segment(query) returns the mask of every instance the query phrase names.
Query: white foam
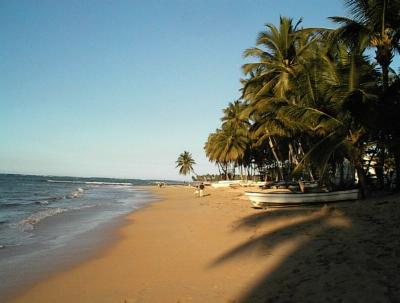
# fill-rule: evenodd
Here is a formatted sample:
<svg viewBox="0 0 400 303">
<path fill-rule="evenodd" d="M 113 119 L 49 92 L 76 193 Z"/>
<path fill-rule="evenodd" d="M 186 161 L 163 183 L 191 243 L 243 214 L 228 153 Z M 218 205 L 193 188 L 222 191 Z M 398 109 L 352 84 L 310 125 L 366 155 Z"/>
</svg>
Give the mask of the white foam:
<svg viewBox="0 0 400 303">
<path fill-rule="evenodd" d="M 48 208 L 45 210 L 43 210 L 30 215 L 30 216 L 25 219 L 21 220 L 18 224 L 18 226 L 22 228 L 22 230 L 32 230 L 35 224 L 36 224 L 46 218 L 52 216 L 53 216 L 64 212 L 68 210 L 64 208 Z"/>
<path fill-rule="evenodd" d="M 48 181 L 47 179 L 47 182 L 56 183 L 75 183 L 75 181 L 65 180 L 53 180 L 49 179 Z"/>
<path fill-rule="evenodd" d="M 72 210 L 79 210 L 89 208 L 95 207 L 98 205 L 92 204 L 90 205 L 86 205 L 76 206 L 69 208 Z"/>
<path fill-rule="evenodd" d="M 84 190 L 81 188 L 77 188 L 77 189 L 73 191 L 65 197 L 68 199 L 73 199 L 78 198 L 83 195 Z"/>
<path fill-rule="evenodd" d="M 118 185 L 129 186 L 133 185 L 132 183 L 128 182 L 109 182 L 91 181 L 83 181 L 75 180 L 76 181 L 69 180 L 54 180 L 50 179 L 46 181 L 48 182 L 55 183 L 69 183 L 80 184 L 99 185 Z"/>
<path fill-rule="evenodd" d="M 103 182 L 91 181 L 87 181 L 89 182 L 84 182 L 85 184 L 100 185 L 119 185 L 130 186 L 134 184 L 127 182 L 117 183 L 119 182 Z"/>
</svg>

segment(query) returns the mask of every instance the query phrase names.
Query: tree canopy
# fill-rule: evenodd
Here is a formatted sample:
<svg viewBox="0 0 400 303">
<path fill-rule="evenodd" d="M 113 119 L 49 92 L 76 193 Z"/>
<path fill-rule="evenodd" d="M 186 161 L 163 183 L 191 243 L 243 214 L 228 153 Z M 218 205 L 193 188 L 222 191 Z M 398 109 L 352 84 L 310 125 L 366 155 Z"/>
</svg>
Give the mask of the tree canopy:
<svg viewBox="0 0 400 303">
<path fill-rule="evenodd" d="M 192 156 L 188 151 L 184 151 L 184 152 L 180 154 L 176 162 L 176 168 L 179 168 L 179 174 L 183 175 L 187 175 L 191 173 L 194 173 L 193 165 L 195 165 L 196 164 Z"/>
<path fill-rule="evenodd" d="M 319 183 L 332 188 L 343 188 L 354 185 L 356 177 L 363 194 L 372 189 L 400 189 L 400 125 L 399 121 L 400 78 L 390 66 L 400 49 L 400 5 L 399 1 L 377 0 L 345 0 L 350 17 L 330 17 L 339 27 L 335 29 L 315 28 L 302 28 L 301 21 L 281 16 L 277 27 L 269 22 L 258 35 L 254 46 L 244 51 L 244 57 L 252 61 L 241 66 L 245 77 L 241 81 L 241 97 L 224 108 L 220 127 L 209 136 L 204 148 L 209 160 L 216 163 L 225 177 L 235 177 L 235 168 L 239 168 L 242 177 L 255 177 L 276 180 L 317 179 Z M 375 56 L 370 58 L 368 49 L 374 50 Z M 344 170 L 353 172 L 344 177 Z"/>
</svg>

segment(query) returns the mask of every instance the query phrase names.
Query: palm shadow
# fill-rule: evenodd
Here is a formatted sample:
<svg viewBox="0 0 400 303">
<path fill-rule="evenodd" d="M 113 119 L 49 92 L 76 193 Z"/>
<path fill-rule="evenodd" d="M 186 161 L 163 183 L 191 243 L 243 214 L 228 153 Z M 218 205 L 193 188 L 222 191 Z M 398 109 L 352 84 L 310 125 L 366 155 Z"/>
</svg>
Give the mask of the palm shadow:
<svg viewBox="0 0 400 303">
<path fill-rule="evenodd" d="M 388 213 L 383 213 L 372 217 L 366 212 L 360 215 L 355 211 L 346 211 L 346 213 L 327 207 L 314 209 L 280 209 L 273 211 L 264 211 L 246 217 L 238 221 L 233 231 L 241 229 L 257 229 L 267 222 L 272 223 L 276 227 L 258 232 L 244 243 L 225 252 L 216 258 L 209 266 L 216 267 L 227 261 L 234 261 L 244 257 L 255 257 L 254 253 L 263 258 L 268 258 L 276 252 L 283 243 L 294 243 L 293 248 L 274 269 L 265 268 L 264 274 L 244 293 L 234 302 L 372 302 L 394 302 L 400 298 L 400 276 L 398 272 L 400 268 L 400 244 L 396 238 L 388 245 L 385 225 Z M 393 212 L 393 222 L 396 222 L 396 216 L 397 212 Z M 287 220 L 282 225 L 278 222 Z M 393 267 L 386 266 L 393 263 Z M 394 224 L 389 228 L 395 228 Z"/>
<path fill-rule="evenodd" d="M 211 267 L 216 266 L 233 258 L 241 256 L 252 252 L 255 250 L 261 254 L 265 254 L 274 249 L 285 238 L 290 238 L 299 229 L 309 230 L 312 226 L 321 224 L 329 215 L 330 211 L 329 208 L 327 211 L 319 215 L 311 217 L 307 220 L 302 216 L 298 216 L 298 219 L 292 223 L 287 223 L 275 229 L 265 232 L 258 236 L 254 237 L 246 242 L 226 252 L 214 260 L 210 265 Z M 282 212 L 275 212 L 272 214 L 264 211 L 262 214 L 256 214 L 245 218 L 244 217 L 234 229 L 247 228 L 249 224 L 251 227 L 255 227 L 263 221 L 272 219 L 276 221 L 280 217 L 282 217 Z M 302 211 L 301 213 L 306 213 Z"/>
<path fill-rule="evenodd" d="M 270 221 L 278 219 L 278 220 L 285 217 L 293 217 L 297 216 L 310 214 L 322 208 L 313 206 L 307 208 L 301 207 L 275 208 L 271 210 L 260 210 L 260 212 L 250 215 L 241 219 L 236 222 L 234 229 L 236 230 L 240 229 L 251 228 L 258 225 L 263 223 L 265 221 Z"/>
</svg>

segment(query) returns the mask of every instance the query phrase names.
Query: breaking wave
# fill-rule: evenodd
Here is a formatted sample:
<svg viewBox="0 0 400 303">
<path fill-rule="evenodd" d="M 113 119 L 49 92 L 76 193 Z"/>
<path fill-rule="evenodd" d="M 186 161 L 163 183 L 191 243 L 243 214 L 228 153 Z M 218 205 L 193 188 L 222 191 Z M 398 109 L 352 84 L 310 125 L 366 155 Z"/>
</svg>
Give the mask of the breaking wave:
<svg viewBox="0 0 400 303">
<path fill-rule="evenodd" d="M 84 189 L 82 188 L 78 188 L 72 192 L 65 197 L 65 198 L 69 199 L 73 199 L 78 198 L 83 195 Z"/>
<path fill-rule="evenodd" d="M 80 181 L 62 180 L 54 180 L 50 179 L 46 181 L 52 183 L 70 183 L 79 184 L 98 185 L 117 185 L 132 186 L 133 184 L 134 183 L 126 182 L 109 182 L 91 181 Z"/>
<path fill-rule="evenodd" d="M 56 215 L 64 212 L 68 210 L 65 208 L 48 208 L 45 210 L 43 210 L 32 214 L 18 223 L 19 227 L 24 231 L 33 229 L 35 224 L 39 223 L 39 222 L 48 217 Z"/>
</svg>

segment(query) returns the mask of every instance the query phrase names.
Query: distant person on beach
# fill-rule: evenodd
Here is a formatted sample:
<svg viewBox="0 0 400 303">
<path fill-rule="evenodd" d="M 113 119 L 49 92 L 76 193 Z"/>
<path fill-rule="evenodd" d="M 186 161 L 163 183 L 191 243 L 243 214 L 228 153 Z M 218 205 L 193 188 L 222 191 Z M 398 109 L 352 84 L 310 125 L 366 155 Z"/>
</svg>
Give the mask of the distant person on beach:
<svg viewBox="0 0 400 303">
<path fill-rule="evenodd" d="M 199 186 L 199 197 L 203 197 L 204 193 L 204 185 L 202 182 Z"/>
<path fill-rule="evenodd" d="M 204 196 L 204 185 L 202 182 L 201 184 L 196 186 L 195 195 L 195 196 L 202 197 Z"/>
</svg>

